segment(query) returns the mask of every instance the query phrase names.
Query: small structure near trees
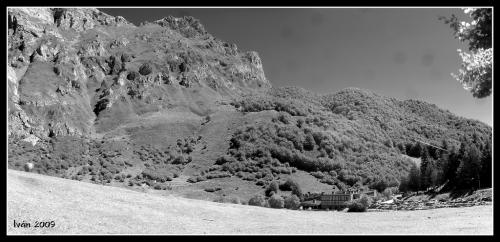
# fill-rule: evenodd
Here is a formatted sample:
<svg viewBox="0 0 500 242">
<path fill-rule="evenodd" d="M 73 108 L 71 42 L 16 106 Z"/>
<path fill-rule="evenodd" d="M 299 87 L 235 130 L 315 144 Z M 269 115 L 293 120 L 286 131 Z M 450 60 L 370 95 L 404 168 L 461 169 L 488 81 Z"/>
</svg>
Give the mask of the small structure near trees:
<svg viewBox="0 0 500 242">
<path fill-rule="evenodd" d="M 367 191 L 361 191 L 353 192 L 349 191 L 347 192 L 341 191 L 333 192 L 330 194 L 320 193 L 322 194 L 312 193 L 308 193 L 304 195 L 304 201 L 299 204 L 305 209 L 309 208 L 316 209 L 341 209 L 347 207 L 348 204 L 354 200 L 359 198 L 363 196 L 370 197 L 377 197 L 377 190 L 369 190 Z"/>
</svg>

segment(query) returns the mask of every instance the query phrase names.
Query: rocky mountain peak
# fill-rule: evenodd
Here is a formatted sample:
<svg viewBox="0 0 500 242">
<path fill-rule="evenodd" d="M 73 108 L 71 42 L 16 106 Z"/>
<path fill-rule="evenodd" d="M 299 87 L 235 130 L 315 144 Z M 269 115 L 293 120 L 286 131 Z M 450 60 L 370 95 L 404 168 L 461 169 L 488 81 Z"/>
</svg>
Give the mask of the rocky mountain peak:
<svg viewBox="0 0 500 242">
<path fill-rule="evenodd" d="M 69 9 L 61 8 L 54 8 L 52 10 L 54 18 L 54 22 L 56 26 L 65 29 L 74 29 L 80 31 L 90 29 L 97 25 L 113 26 L 128 25 L 134 25 L 121 16 L 111 16 L 98 10 L 94 8 L 73 8 Z"/>
<path fill-rule="evenodd" d="M 187 109 L 200 114 L 209 112 L 216 101 L 221 98 L 230 99 L 246 93 L 270 88 L 271 84 L 265 77 L 261 61 L 257 53 L 240 51 L 235 44 L 230 44 L 209 35 L 199 20 L 189 16 L 178 18 L 169 16 L 149 24 L 134 25 L 123 18 L 112 16 L 93 8 L 8 8 L 9 32 L 8 36 L 9 58 L 8 66 L 9 100 L 9 133 L 24 136 L 31 133 L 40 137 L 58 135 L 90 135 L 98 130 L 116 127 L 129 119 L 119 120 L 114 116 L 120 113 L 130 118 L 175 107 Z"/>
<path fill-rule="evenodd" d="M 153 22 L 163 27 L 167 27 L 173 30 L 179 31 L 184 37 L 190 38 L 204 36 L 208 34 L 204 27 L 199 20 L 191 16 L 177 17 L 169 16 L 159 20 Z"/>
</svg>

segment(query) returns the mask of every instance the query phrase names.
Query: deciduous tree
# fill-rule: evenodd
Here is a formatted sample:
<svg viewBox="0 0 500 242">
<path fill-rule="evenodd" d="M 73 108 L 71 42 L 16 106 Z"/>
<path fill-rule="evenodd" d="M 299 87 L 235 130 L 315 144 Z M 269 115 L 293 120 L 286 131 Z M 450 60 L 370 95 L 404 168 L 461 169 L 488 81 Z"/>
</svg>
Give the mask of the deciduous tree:
<svg viewBox="0 0 500 242">
<path fill-rule="evenodd" d="M 491 95 L 492 83 L 492 63 L 493 59 L 491 27 L 492 25 L 492 8 L 463 8 L 464 13 L 468 15 L 472 22 L 460 21 L 457 16 L 453 15 L 449 18 L 443 17 L 439 17 L 454 30 L 454 37 L 463 42 L 468 42 L 470 54 L 458 48 L 458 52 L 462 60 L 461 67 L 458 71 L 458 74 L 451 75 L 460 82 L 466 90 L 468 90 L 477 98 L 483 98 Z"/>
</svg>

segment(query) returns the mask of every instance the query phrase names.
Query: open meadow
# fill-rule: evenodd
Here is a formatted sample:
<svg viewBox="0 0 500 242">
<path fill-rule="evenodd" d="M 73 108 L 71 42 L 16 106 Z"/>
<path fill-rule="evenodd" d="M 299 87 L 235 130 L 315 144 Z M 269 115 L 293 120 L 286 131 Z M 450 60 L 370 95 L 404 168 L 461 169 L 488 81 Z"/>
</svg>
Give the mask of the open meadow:
<svg viewBox="0 0 500 242">
<path fill-rule="evenodd" d="M 8 169 L 8 179 L 7 193 L 8 199 L 7 234 L 195 234 L 408 234 L 493 234 L 493 209 L 492 205 L 460 208 L 449 208 L 415 211 L 400 211 L 352 213 L 325 211 L 299 211 L 256 207 L 244 205 L 216 203 L 173 196 L 161 196 L 114 187 L 98 185 L 65 179 L 18 171 Z M 55 221 L 55 228 L 33 228 L 35 221 L 51 221 Z M 14 221 L 19 222 L 25 221 L 31 224 L 31 228 L 14 228 Z"/>
</svg>

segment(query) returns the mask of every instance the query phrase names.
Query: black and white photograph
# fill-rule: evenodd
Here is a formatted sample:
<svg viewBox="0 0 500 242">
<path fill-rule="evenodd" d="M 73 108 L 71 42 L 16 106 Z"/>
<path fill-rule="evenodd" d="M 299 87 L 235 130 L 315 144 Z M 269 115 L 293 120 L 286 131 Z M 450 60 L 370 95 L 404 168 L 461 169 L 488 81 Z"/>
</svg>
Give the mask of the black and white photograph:
<svg viewBox="0 0 500 242">
<path fill-rule="evenodd" d="M 5 7 L 6 32 L 6 157 L 6 235 L 424 235 L 493 235 L 493 6 L 412 7 L 390 6 L 301 7 L 229 6 L 87 7 L 13 6 Z"/>
</svg>

